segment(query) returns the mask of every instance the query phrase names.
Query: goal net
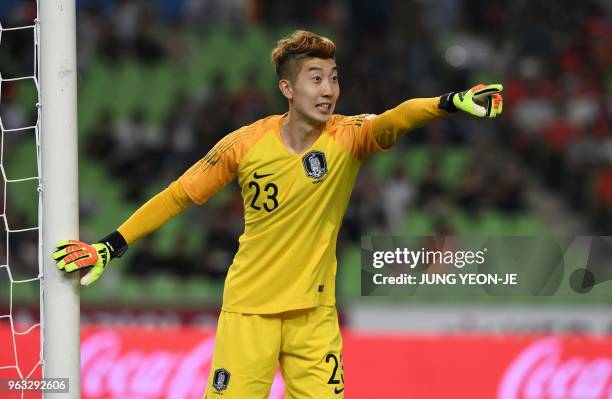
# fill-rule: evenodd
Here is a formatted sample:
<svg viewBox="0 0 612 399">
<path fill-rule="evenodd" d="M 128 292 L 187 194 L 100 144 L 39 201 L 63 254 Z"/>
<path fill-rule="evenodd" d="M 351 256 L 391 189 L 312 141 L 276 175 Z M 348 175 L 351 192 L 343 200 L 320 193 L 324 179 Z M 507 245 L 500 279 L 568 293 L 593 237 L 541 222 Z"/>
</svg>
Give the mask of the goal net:
<svg viewBox="0 0 612 399">
<path fill-rule="evenodd" d="M 25 39 L 31 42 L 25 45 L 31 52 L 27 71 L 20 59 L 11 66 L 3 64 L 4 70 L 0 70 L 0 170 L 2 177 L 2 210 L 0 216 L 3 232 L 0 242 L 0 291 L 1 295 L 0 314 L 0 378 L 22 379 L 39 378 L 42 373 L 42 344 L 37 348 L 23 347 L 20 343 L 21 338 L 29 334 L 40 335 L 41 321 L 37 314 L 36 302 L 32 303 L 32 295 L 39 296 L 42 279 L 41 229 L 39 224 L 41 168 L 40 145 L 40 108 L 38 62 L 38 19 L 33 19 L 27 25 L 7 26 L 5 21 L 0 21 L 0 50 L 6 55 L 17 55 L 7 52 Z M 25 312 L 19 307 L 25 302 L 31 308 Z M 24 93 L 33 92 L 33 96 Z"/>
<path fill-rule="evenodd" d="M 78 237 L 76 74 L 75 0 L 24 1 L 22 20 L 27 22 L 16 24 L 0 19 L 0 171 L 2 175 L 2 209 L 0 217 L 4 229 L 0 242 L 0 384 L 8 385 L 6 379 L 68 378 L 70 391 L 64 393 L 18 392 L 8 393 L 5 386 L 0 386 L 0 398 L 29 397 L 78 398 L 80 390 L 79 369 L 79 296 L 78 276 L 58 272 L 51 257 L 55 241 Z M 38 336 L 39 347 L 31 348 L 31 335 Z"/>
</svg>

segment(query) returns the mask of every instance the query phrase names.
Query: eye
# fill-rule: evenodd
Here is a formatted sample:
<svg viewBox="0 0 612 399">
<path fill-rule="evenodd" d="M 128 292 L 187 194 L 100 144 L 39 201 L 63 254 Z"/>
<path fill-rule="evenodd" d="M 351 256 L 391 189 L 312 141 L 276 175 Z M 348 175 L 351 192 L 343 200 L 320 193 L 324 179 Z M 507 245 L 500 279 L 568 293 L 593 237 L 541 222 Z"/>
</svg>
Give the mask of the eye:
<svg viewBox="0 0 612 399">
<path fill-rule="evenodd" d="M 336 82 L 338 81 L 338 76 L 336 75 L 332 77 L 332 80 Z"/>
<path fill-rule="evenodd" d="M 315 82 L 319 82 L 321 81 L 321 77 L 319 76 L 315 76 L 312 78 Z"/>
</svg>

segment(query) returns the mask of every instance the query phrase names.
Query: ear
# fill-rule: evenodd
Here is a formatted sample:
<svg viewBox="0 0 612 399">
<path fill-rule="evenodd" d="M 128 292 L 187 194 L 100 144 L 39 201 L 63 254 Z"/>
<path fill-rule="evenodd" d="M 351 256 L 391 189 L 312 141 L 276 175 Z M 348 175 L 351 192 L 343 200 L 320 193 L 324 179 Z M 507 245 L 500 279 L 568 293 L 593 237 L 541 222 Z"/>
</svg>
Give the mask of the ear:
<svg viewBox="0 0 612 399">
<path fill-rule="evenodd" d="M 293 89 L 291 83 L 288 79 L 280 79 L 278 85 L 280 90 L 284 97 L 285 97 L 290 100 L 293 96 Z"/>
</svg>

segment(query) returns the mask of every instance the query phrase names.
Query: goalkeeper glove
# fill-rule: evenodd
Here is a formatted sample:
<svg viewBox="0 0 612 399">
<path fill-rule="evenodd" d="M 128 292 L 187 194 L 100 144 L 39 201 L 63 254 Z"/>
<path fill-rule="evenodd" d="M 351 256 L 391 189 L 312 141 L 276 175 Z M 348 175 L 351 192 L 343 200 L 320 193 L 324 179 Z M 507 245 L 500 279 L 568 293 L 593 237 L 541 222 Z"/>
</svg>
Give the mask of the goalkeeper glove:
<svg viewBox="0 0 612 399">
<path fill-rule="evenodd" d="M 127 249 L 127 243 L 120 233 L 115 232 L 102 239 L 99 243 L 89 244 L 75 240 L 67 240 L 56 243 L 57 250 L 53 254 L 53 259 L 57 261 L 56 266 L 59 270 L 63 270 L 67 272 L 71 272 L 82 269 L 91 268 L 87 274 L 81 278 L 80 283 L 86 286 L 91 284 L 97 280 L 103 273 L 107 264 L 113 259 L 122 256 Z"/>
<path fill-rule="evenodd" d="M 503 105 L 503 98 L 500 93 L 503 89 L 502 84 L 492 84 L 490 85 L 480 84 L 468 90 L 461 92 L 453 92 L 445 94 L 441 97 L 438 107 L 452 113 L 456 112 L 460 110 L 475 116 L 493 118 L 502 113 Z"/>
</svg>

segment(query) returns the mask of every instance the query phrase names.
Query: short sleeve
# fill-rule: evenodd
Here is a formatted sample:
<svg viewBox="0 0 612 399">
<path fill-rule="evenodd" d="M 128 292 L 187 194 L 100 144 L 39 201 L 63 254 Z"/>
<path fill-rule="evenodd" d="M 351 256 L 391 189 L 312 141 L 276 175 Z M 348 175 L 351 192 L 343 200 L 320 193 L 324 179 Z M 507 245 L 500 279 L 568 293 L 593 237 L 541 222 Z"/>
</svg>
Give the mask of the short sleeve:
<svg viewBox="0 0 612 399">
<path fill-rule="evenodd" d="M 375 115 L 371 114 L 363 114 L 361 115 L 342 117 L 338 124 L 338 128 L 337 139 L 345 148 L 351 152 L 354 157 L 360 161 L 366 160 L 371 153 L 384 150 L 374 138 L 372 130 L 372 120 Z"/>
<path fill-rule="evenodd" d="M 206 155 L 187 170 L 179 179 L 179 181 L 184 190 L 193 202 L 199 205 L 203 204 L 213 195 L 234 179 L 237 173 L 240 151 L 240 146 L 249 133 L 243 128 L 229 134 L 219 141 Z"/>
</svg>

